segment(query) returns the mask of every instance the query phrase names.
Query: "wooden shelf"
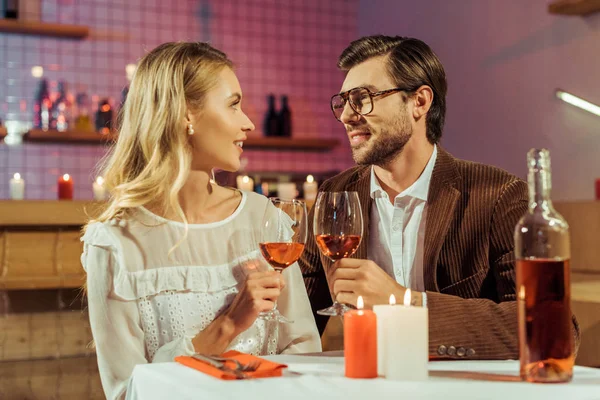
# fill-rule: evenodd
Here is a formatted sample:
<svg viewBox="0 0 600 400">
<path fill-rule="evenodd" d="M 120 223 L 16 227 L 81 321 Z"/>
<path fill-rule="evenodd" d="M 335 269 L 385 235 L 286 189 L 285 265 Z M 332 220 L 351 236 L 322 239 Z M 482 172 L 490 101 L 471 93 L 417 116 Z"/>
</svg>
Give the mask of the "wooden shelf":
<svg viewBox="0 0 600 400">
<path fill-rule="evenodd" d="M 251 149 L 284 150 L 296 150 L 327 151 L 332 149 L 339 145 L 339 140 L 335 139 L 302 138 L 262 137 L 250 137 L 244 143 L 244 149 Z M 69 131 L 61 132 L 54 130 L 45 131 L 40 129 L 33 129 L 26 133 L 24 137 L 24 141 L 33 142 L 58 143 L 77 143 L 82 144 L 105 143 L 115 140 L 118 134 L 103 135 L 93 132 L 89 132 Z"/>
<path fill-rule="evenodd" d="M 54 130 L 50 130 L 46 131 L 41 129 L 32 129 L 25 134 L 24 141 L 33 142 L 58 143 L 92 144 L 99 144 L 111 142 L 117 138 L 115 133 L 104 135 L 94 132 L 90 132 L 69 130 L 62 132 Z"/>
<path fill-rule="evenodd" d="M 305 150 L 326 151 L 334 148 L 339 145 L 339 140 L 335 139 L 303 138 L 264 137 L 249 137 L 244 143 L 244 148 L 272 149 Z"/>
<path fill-rule="evenodd" d="M 101 210 L 105 203 L 101 202 L 77 200 L 0 200 L 0 227 L 4 226 L 35 227 L 66 226 L 81 226 L 85 224 L 89 218 L 95 216 Z"/>
<path fill-rule="evenodd" d="M 7 33 L 23 34 L 47 36 L 67 38 L 78 39 L 84 38 L 89 35 L 89 27 L 80 25 L 73 25 L 41 22 L 37 21 L 30 21 L 3 19 L 0 19 L 0 32 Z"/>
<path fill-rule="evenodd" d="M 600 0 L 556 0 L 548 5 L 548 10 L 551 14 L 570 15 L 577 15 L 582 16 L 594 13 L 600 11 Z"/>
</svg>

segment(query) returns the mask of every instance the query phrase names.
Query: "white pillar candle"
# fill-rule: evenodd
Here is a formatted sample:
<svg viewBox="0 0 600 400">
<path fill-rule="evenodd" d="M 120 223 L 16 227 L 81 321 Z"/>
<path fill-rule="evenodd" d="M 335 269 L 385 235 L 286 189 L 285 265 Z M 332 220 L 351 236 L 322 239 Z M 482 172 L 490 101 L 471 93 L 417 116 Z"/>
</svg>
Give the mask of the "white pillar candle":
<svg viewBox="0 0 600 400">
<path fill-rule="evenodd" d="M 15 173 L 13 177 L 9 182 L 9 191 L 10 199 L 15 200 L 20 200 L 24 199 L 25 186 L 25 182 L 21 177 L 19 173 Z"/>
<path fill-rule="evenodd" d="M 277 184 L 277 196 L 282 199 L 290 200 L 296 198 L 298 194 L 298 191 L 295 183 L 291 182 L 282 182 Z"/>
<path fill-rule="evenodd" d="M 387 355 L 388 347 L 385 341 L 384 329 L 386 329 L 384 324 L 386 323 L 393 313 L 395 309 L 396 301 L 395 296 L 392 294 L 389 299 L 389 305 L 374 305 L 373 310 L 377 317 L 377 334 L 378 364 L 378 376 L 385 377 L 385 362 Z"/>
<path fill-rule="evenodd" d="M 386 305 L 374 307 L 378 321 L 382 319 L 381 325 L 382 335 L 382 352 L 384 356 L 382 367 L 386 379 L 395 380 L 424 380 L 428 378 L 428 308 L 411 306 L 411 292 L 409 288 L 405 294 L 404 305 Z"/>
<path fill-rule="evenodd" d="M 106 198 L 106 190 L 104 186 L 104 181 L 103 177 L 99 176 L 93 184 L 93 190 L 94 200 L 99 201 L 104 201 Z"/>
<path fill-rule="evenodd" d="M 317 196 L 318 189 L 318 185 L 315 181 L 313 176 L 312 175 L 308 175 L 306 180 L 303 184 L 304 200 L 307 201 L 315 201 Z"/>
<path fill-rule="evenodd" d="M 251 178 L 245 175 L 246 176 L 237 176 L 236 181 L 237 188 L 241 190 L 253 192 L 254 190 L 254 180 Z"/>
</svg>

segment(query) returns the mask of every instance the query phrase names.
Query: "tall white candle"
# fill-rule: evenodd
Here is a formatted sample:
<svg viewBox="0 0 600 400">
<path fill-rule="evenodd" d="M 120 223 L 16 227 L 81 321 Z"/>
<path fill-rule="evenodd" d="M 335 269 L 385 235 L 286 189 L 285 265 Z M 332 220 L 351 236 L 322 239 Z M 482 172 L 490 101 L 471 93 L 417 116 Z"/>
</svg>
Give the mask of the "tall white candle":
<svg viewBox="0 0 600 400">
<path fill-rule="evenodd" d="M 94 200 L 99 201 L 104 201 L 106 198 L 106 190 L 104 186 L 104 181 L 103 177 L 99 176 L 98 176 L 96 180 L 93 184 L 93 190 Z"/>
<path fill-rule="evenodd" d="M 312 175 L 308 175 L 306 180 L 303 184 L 304 200 L 307 201 L 315 201 L 317 196 L 318 189 L 318 185 L 315 181 L 313 176 Z"/>
<path fill-rule="evenodd" d="M 277 196 L 282 199 L 288 199 L 286 200 L 294 199 L 298 196 L 298 191 L 295 183 L 291 182 L 281 182 L 277 184 Z"/>
<path fill-rule="evenodd" d="M 392 315 L 395 309 L 396 301 L 395 296 L 392 294 L 389 299 L 389 305 L 374 305 L 373 310 L 377 317 L 377 334 L 378 364 L 378 376 L 385 376 L 385 364 L 387 356 L 388 346 L 385 341 L 386 337 L 384 334 L 384 329 L 387 329 L 385 325 Z"/>
<path fill-rule="evenodd" d="M 252 192 L 254 191 L 254 180 L 248 176 L 244 175 L 246 176 L 237 176 L 236 180 L 236 184 L 238 189 Z"/>
<path fill-rule="evenodd" d="M 9 191 L 10 199 L 15 200 L 20 200 L 24 199 L 25 185 L 25 181 L 21 177 L 19 173 L 15 173 L 13 177 L 9 182 Z"/>
<path fill-rule="evenodd" d="M 425 380 L 428 376 L 428 308 L 411 306 L 411 292 L 409 288 L 405 293 L 404 305 L 391 305 L 375 306 L 374 310 L 378 317 L 378 321 L 382 319 L 381 327 L 382 333 L 382 344 L 384 357 L 382 367 L 386 379 L 397 380 Z"/>
</svg>

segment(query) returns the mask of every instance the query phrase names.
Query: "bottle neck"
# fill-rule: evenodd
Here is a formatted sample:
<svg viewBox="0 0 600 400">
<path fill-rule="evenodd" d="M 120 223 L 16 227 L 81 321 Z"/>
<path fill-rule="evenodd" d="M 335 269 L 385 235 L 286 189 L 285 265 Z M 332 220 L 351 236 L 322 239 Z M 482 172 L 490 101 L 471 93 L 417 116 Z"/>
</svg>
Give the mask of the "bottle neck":
<svg viewBox="0 0 600 400">
<path fill-rule="evenodd" d="M 530 208 L 541 208 L 548 209 L 552 207 L 552 204 L 550 196 L 551 188 L 551 179 L 550 172 L 544 169 L 530 168 L 528 177 L 529 189 L 529 198 Z"/>
</svg>

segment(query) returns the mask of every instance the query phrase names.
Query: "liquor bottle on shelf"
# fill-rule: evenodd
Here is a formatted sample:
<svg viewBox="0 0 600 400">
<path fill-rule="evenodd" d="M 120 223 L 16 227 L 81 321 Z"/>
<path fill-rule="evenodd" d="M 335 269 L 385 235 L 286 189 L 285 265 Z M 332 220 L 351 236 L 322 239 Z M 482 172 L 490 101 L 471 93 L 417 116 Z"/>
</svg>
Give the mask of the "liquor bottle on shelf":
<svg viewBox="0 0 600 400">
<path fill-rule="evenodd" d="M 48 81 L 44 78 L 38 81 L 38 85 L 36 91 L 34 101 L 34 119 L 33 123 L 35 128 L 47 130 L 50 128 L 50 111 L 51 105 Z"/>
<path fill-rule="evenodd" d="M 98 109 L 96 113 L 96 132 L 105 135 L 109 134 L 112 129 L 113 115 L 112 108 L 108 99 L 103 99 L 100 103 Z"/>
<path fill-rule="evenodd" d="M 282 94 L 281 99 L 281 108 L 279 112 L 277 117 L 278 123 L 278 135 L 284 137 L 291 137 L 292 133 L 291 115 L 291 111 L 288 104 L 288 96 Z"/>
<path fill-rule="evenodd" d="M 550 160 L 549 152 L 544 149 L 533 149 L 528 152 L 529 209 L 517 225 L 515 231 L 515 253 L 516 259 L 518 323 L 520 355 L 520 374 L 522 379 L 531 382 L 566 382 L 572 379 L 574 360 L 574 339 L 572 331 L 572 317 L 570 303 L 570 248 L 569 227 L 564 219 L 553 207 L 550 195 L 551 183 Z"/>
<path fill-rule="evenodd" d="M 77 110 L 74 124 L 76 130 L 84 132 L 92 132 L 94 128 L 90 115 L 90 106 L 91 108 L 90 100 L 88 96 L 85 92 L 82 91 L 77 94 L 76 99 Z"/>
<path fill-rule="evenodd" d="M 19 17 L 19 0 L 4 0 L 2 1 L 3 9 L 3 17 L 7 19 L 18 19 Z"/>
<path fill-rule="evenodd" d="M 51 128 L 60 131 L 66 131 L 71 123 L 71 110 L 72 108 L 67 93 L 67 86 L 66 82 L 62 81 L 58 83 L 58 98 L 53 102 L 52 107 L 51 113 L 52 117 L 52 121 Z"/>
<path fill-rule="evenodd" d="M 272 94 L 268 94 L 267 99 L 268 107 L 265 116 L 263 125 L 264 135 L 268 137 L 274 136 L 278 136 L 278 116 L 275 107 L 275 96 Z"/>
</svg>

